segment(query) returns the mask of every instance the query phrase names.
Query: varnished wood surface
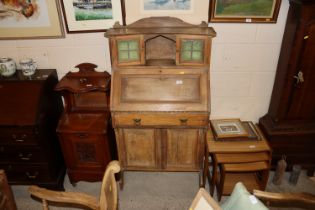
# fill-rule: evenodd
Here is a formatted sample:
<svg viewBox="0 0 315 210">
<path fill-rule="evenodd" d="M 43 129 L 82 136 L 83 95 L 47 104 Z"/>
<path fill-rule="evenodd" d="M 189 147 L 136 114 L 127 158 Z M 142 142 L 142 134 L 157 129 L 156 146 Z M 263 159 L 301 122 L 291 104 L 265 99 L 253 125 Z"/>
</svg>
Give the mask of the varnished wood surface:
<svg viewBox="0 0 315 210">
<path fill-rule="evenodd" d="M 17 210 L 17 208 L 12 190 L 8 182 L 7 177 L 4 170 L 0 169 L 0 205 L 0 209 L 5 210 Z"/>
<path fill-rule="evenodd" d="M 149 18 L 145 18 L 126 26 L 116 27 L 109 29 L 104 35 L 108 37 L 113 36 L 123 35 L 146 34 L 183 34 L 200 35 L 216 37 L 216 32 L 210 27 L 208 27 L 206 23 L 198 25 L 189 24 L 177 18 L 167 17 L 153 17 Z"/>
<path fill-rule="evenodd" d="M 92 133 L 106 133 L 109 119 L 109 113 L 70 113 L 68 114 L 64 114 L 60 119 L 57 129 L 58 132 L 73 133 L 87 132 Z"/>
<path fill-rule="evenodd" d="M 114 72 L 113 81 L 113 85 L 111 95 L 111 111 L 164 111 L 171 112 L 169 111 L 205 112 L 209 112 L 209 91 L 208 70 L 203 68 L 199 69 L 183 68 L 178 69 L 168 68 L 159 68 L 141 69 L 125 68 Z"/>
<path fill-rule="evenodd" d="M 118 126 L 122 126 L 127 127 L 125 126 L 150 127 L 177 126 L 181 126 L 185 127 L 190 126 L 203 127 L 207 126 L 208 122 L 209 114 L 207 113 L 188 113 L 182 112 L 184 113 L 178 112 L 171 113 L 159 112 L 115 112 L 113 115 L 113 125 L 114 127 Z"/>
<path fill-rule="evenodd" d="M 35 184 L 54 189 L 63 189 L 63 181 L 65 170 L 63 158 L 57 136 L 56 131 L 58 120 L 63 110 L 62 100 L 60 95 L 53 90 L 58 81 L 56 70 L 52 69 L 37 69 L 34 75 L 27 77 L 23 76 L 22 72 L 19 70 L 11 77 L 6 78 L 0 77 L 0 96 L 1 100 L 0 107 L 0 146 L 2 149 L 0 161 L 0 168 L 5 169 L 10 184 Z"/>
<path fill-rule="evenodd" d="M 271 150 L 265 138 L 261 135 L 262 139 L 263 140 L 253 141 L 216 141 L 214 138 L 212 131 L 210 129 L 207 131 L 208 151 L 211 153 L 241 153 L 262 152 L 270 152 Z M 256 127 L 259 133 L 261 134 L 261 133 L 259 129 Z"/>
<path fill-rule="evenodd" d="M 267 162 L 263 161 L 257 161 L 255 162 L 244 163 L 230 164 L 223 164 L 223 167 L 226 172 L 243 172 L 254 171 L 265 170 L 269 169 L 269 166 Z"/>
<path fill-rule="evenodd" d="M 265 189 L 268 180 L 271 156 L 271 150 L 266 140 L 257 126 L 256 128 L 261 140 L 238 141 L 240 140 L 222 141 L 215 140 L 211 128 L 207 132 L 207 137 L 206 141 L 207 145 L 205 156 L 204 183 L 207 175 L 208 176 L 210 185 L 210 194 L 213 195 L 215 186 L 217 189 L 218 200 L 220 200 L 222 195 L 227 195 L 231 193 L 235 184 L 239 181 L 243 182 L 248 189 Z M 208 169 L 208 161 L 209 155 L 211 156 L 213 168 L 211 178 Z M 261 173 L 261 179 L 256 176 L 257 172 Z"/>
<path fill-rule="evenodd" d="M 110 44 L 111 58 L 113 68 L 111 92 L 111 113 L 115 130 L 119 156 L 123 170 L 182 171 L 201 171 L 204 152 L 204 138 L 210 111 L 210 94 L 209 73 L 211 38 L 216 35 L 214 30 L 205 23 L 198 25 L 189 24 L 177 18 L 165 17 L 145 18 L 127 26 L 121 26 L 117 24 L 106 32 Z M 192 47 L 188 52 L 196 57 L 182 56 L 179 54 L 184 52 L 183 47 L 187 45 L 193 47 L 194 40 L 198 46 L 195 55 Z M 128 48 L 131 42 L 132 49 Z"/>
<path fill-rule="evenodd" d="M 274 206 L 287 207 L 285 206 L 292 208 L 292 207 L 296 207 L 304 209 L 308 209 L 313 210 L 315 207 L 315 195 L 313 194 L 308 193 L 304 192 L 298 193 L 280 193 L 266 192 L 258 190 L 254 190 L 253 193 L 257 198 L 265 202 L 269 206 Z"/>
<path fill-rule="evenodd" d="M 259 120 L 259 124 L 274 151 L 272 164 L 275 169 L 278 160 L 285 154 L 289 170 L 295 164 L 302 165 L 303 168 L 308 169 L 308 174 L 313 175 L 315 168 L 315 94 L 314 88 L 315 88 L 314 78 L 315 74 L 314 68 L 315 64 L 314 58 L 315 48 L 315 1 L 290 0 L 290 6 L 287 18 L 278 64 L 275 81 L 269 108 L 268 113 Z M 299 71 L 303 73 L 303 82 L 297 83 L 296 77 Z"/>
<path fill-rule="evenodd" d="M 61 144 L 67 167 L 67 172 L 71 183 L 82 181 L 100 181 L 107 165 L 116 155 L 114 132 L 109 122 L 110 120 L 109 106 L 110 76 L 108 72 L 99 72 L 95 71 L 96 65 L 89 63 L 83 63 L 75 66 L 79 68 L 79 72 L 68 72 L 61 80 L 55 88 L 56 91 L 61 91 L 65 100 L 66 109 L 59 121 L 57 129 L 59 140 Z"/>
</svg>

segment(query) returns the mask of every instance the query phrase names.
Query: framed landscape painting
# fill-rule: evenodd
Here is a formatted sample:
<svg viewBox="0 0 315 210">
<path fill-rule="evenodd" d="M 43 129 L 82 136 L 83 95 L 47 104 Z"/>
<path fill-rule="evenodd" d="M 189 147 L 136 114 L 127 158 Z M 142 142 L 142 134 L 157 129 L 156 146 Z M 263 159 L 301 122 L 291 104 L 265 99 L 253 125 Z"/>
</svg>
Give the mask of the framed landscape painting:
<svg viewBox="0 0 315 210">
<path fill-rule="evenodd" d="M 59 0 L 30 0 L 26 1 L 12 0 L 0 0 L 0 39 L 23 39 L 46 38 L 57 38 L 64 37 L 64 32 L 61 19 Z"/>
<path fill-rule="evenodd" d="M 63 11 L 66 24 L 67 32 L 70 33 L 96 32 L 104 31 L 113 26 L 116 21 L 120 22 L 120 24 L 124 25 L 125 21 L 124 19 L 125 15 L 124 0 L 62 0 Z"/>
<path fill-rule="evenodd" d="M 276 23 L 278 15 L 281 2 L 281 0 L 211 0 L 209 6 L 209 22 L 227 22 L 231 23 L 236 22 L 240 23 L 244 22 L 251 23 L 259 22 L 264 23 Z"/>
<path fill-rule="evenodd" d="M 195 0 L 141 0 L 141 10 L 143 14 L 150 14 L 155 13 L 159 14 L 164 13 L 171 13 L 169 14 L 178 13 L 188 13 L 186 14 L 194 12 L 193 11 L 193 1 Z"/>
</svg>

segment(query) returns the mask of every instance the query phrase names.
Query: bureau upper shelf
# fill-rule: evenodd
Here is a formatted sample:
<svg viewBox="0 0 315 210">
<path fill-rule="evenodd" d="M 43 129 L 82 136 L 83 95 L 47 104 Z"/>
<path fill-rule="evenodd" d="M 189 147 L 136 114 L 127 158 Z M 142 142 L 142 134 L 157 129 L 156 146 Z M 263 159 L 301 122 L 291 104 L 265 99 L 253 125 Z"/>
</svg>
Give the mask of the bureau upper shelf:
<svg viewBox="0 0 315 210">
<path fill-rule="evenodd" d="M 209 66 L 210 62 L 210 57 L 211 39 L 217 35 L 213 28 L 208 26 L 205 22 L 198 25 L 189 24 L 179 19 L 170 17 L 152 17 L 142 19 L 127 26 L 122 26 L 117 24 L 106 32 L 105 36 L 109 38 L 110 42 L 112 65 L 121 67 L 126 66 L 196 66 Z"/>
</svg>

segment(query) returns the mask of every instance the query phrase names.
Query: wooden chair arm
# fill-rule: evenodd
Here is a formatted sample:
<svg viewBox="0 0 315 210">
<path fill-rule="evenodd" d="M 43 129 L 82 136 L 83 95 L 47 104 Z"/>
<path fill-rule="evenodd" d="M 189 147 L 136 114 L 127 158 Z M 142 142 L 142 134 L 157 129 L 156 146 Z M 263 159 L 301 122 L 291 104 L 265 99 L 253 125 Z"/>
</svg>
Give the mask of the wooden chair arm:
<svg viewBox="0 0 315 210">
<path fill-rule="evenodd" d="M 305 192 L 301 193 L 279 193 L 267 192 L 258 190 L 254 190 L 253 193 L 257 198 L 268 203 L 270 203 L 270 205 L 275 205 L 280 206 L 287 205 L 291 207 L 298 207 L 306 209 L 315 209 L 315 195 L 308 193 Z"/>
<path fill-rule="evenodd" d="M 30 194 L 43 200 L 55 202 L 59 202 L 71 204 L 77 204 L 94 209 L 99 209 L 99 201 L 94 197 L 85 193 L 75 192 L 64 192 L 48 190 L 44 188 L 41 188 L 37 186 L 30 186 L 28 190 Z"/>
</svg>

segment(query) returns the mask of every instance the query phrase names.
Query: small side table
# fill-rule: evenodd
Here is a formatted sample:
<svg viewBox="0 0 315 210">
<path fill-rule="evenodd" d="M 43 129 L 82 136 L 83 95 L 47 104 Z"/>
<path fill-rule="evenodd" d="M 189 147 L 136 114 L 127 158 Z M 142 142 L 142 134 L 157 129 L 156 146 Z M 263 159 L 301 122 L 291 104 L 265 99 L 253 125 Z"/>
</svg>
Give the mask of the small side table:
<svg viewBox="0 0 315 210">
<path fill-rule="evenodd" d="M 213 134 L 211 129 L 208 130 L 206 140 L 203 182 L 208 178 L 210 190 L 210 194 L 213 196 L 215 186 L 217 189 L 218 200 L 220 200 L 222 195 L 229 195 L 232 191 L 235 184 L 240 181 L 244 183 L 248 190 L 258 189 L 263 190 L 265 189 L 268 179 L 271 160 L 271 150 L 265 138 L 257 126 L 255 126 L 257 130 L 261 140 L 253 141 L 218 141 L 214 140 Z M 211 157 L 212 173 L 209 173 L 209 157 Z"/>
</svg>

